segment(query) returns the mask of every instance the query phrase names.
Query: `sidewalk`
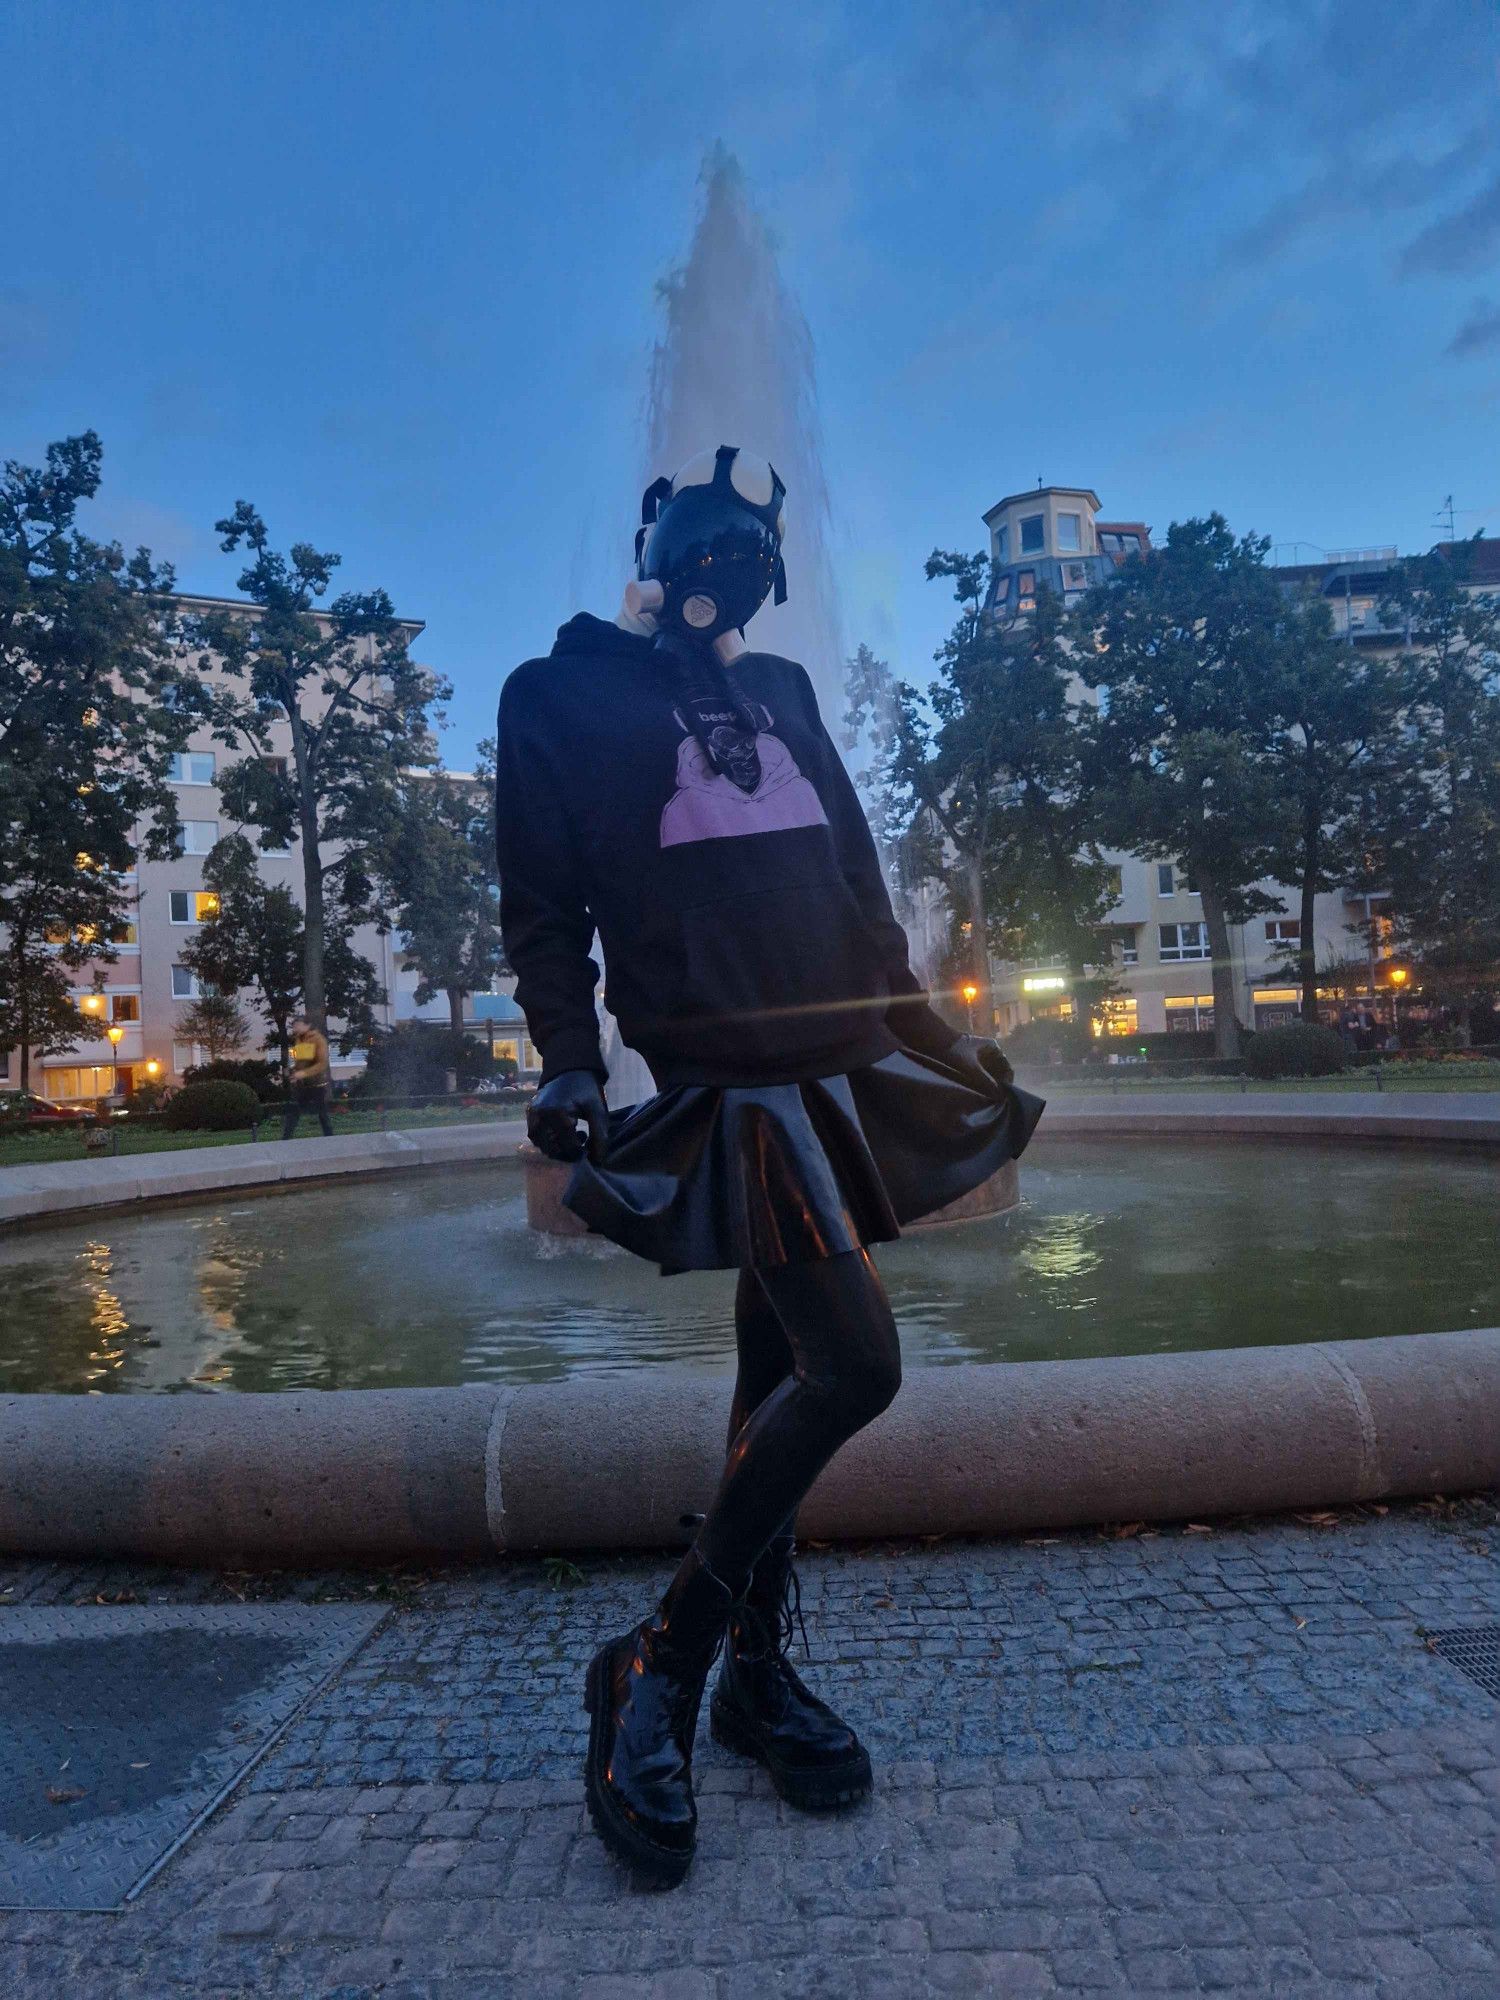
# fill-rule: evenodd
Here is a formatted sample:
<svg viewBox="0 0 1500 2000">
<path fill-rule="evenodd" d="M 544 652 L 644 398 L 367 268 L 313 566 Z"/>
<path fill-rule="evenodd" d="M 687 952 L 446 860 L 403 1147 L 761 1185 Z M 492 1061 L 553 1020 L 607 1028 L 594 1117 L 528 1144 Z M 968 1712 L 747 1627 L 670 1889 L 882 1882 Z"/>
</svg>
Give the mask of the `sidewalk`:
<svg viewBox="0 0 1500 2000">
<path fill-rule="evenodd" d="M 1480 1501 L 1218 1526 L 1210 1533 L 1096 1534 L 809 1553 L 802 1566 L 813 1681 L 858 1720 L 878 1763 L 876 1798 L 842 1818 L 797 1817 L 702 1731 L 700 1856 L 685 1888 L 667 1896 L 632 1893 L 590 1831 L 579 1802 L 580 1674 L 593 1645 L 640 1615 L 667 1574 L 665 1561 L 586 1562 L 583 1579 L 533 1563 L 383 1580 L 0 1565 L 0 1606 L 92 1605 L 97 1601 L 389 1604 L 384 1619 L 220 1810 L 123 1914 L 0 1914 L 0 1990 L 20 2000 L 261 1994 L 409 2000 L 498 1995 L 667 2000 L 1001 1993 L 1133 1996 L 1163 1990 L 1335 2000 L 1491 2000 L 1499 1989 L 1492 1838 L 1500 1824 L 1500 1702 L 1427 1643 L 1425 1634 L 1500 1625 L 1500 1514 Z"/>
</svg>

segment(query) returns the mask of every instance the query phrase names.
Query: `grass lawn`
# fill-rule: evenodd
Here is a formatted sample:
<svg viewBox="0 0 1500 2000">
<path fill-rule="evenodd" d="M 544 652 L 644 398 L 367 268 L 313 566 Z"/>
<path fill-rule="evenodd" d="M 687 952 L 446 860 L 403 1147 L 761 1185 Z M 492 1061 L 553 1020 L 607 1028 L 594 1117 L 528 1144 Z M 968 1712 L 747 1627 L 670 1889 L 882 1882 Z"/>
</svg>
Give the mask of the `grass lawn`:
<svg viewBox="0 0 1500 2000">
<path fill-rule="evenodd" d="M 379 1131 L 520 1120 L 525 1107 L 514 1105 L 487 1107 L 468 1103 L 452 1106 L 392 1108 L 383 1115 L 375 1108 L 333 1113 L 335 1136 Z M 107 1129 L 120 1158 L 148 1153 L 251 1143 L 251 1132 L 170 1132 L 159 1128 L 135 1127 L 122 1120 Z M 76 1161 L 111 1154 L 89 1155 L 80 1130 L 0 1135 L 0 1167 Z M 304 1113 L 294 1142 L 322 1138 L 316 1118 Z M 262 1142 L 279 1139 L 281 1117 L 279 1112 L 263 1121 L 257 1135 Z"/>
</svg>

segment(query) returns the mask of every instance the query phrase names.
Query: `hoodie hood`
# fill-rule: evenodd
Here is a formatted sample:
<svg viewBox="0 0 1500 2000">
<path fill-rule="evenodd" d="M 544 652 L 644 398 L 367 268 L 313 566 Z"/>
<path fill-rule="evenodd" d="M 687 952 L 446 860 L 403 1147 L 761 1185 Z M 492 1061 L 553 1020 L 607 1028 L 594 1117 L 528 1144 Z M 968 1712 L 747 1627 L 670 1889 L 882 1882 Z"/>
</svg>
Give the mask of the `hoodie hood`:
<svg viewBox="0 0 1500 2000">
<path fill-rule="evenodd" d="M 653 642 L 650 638 L 627 632 L 614 623 L 585 612 L 577 614 L 560 627 L 551 650 L 551 657 L 574 656 L 597 656 L 607 654 L 642 657 L 652 650 Z"/>
</svg>

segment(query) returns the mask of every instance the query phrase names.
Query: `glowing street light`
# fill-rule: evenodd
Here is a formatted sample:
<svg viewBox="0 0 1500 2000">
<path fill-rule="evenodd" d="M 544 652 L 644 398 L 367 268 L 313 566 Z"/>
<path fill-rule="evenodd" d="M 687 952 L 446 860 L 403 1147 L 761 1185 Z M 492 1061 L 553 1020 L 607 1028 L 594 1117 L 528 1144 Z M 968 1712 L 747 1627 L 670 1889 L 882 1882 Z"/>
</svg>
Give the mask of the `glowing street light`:
<svg viewBox="0 0 1500 2000">
<path fill-rule="evenodd" d="M 974 982 L 965 982 L 961 988 L 961 992 L 966 1004 L 968 1020 L 968 1030 L 972 1035 L 974 1031 L 973 1014 L 973 1007 L 979 992 L 979 987 Z"/>
<path fill-rule="evenodd" d="M 1398 1006 L 1400 994 L 1410 976 L 1408 969 L 1403 966 L 1394 965 L 1389 968 L 1389 978 L 1392 995 L 1392 1030 L 1393 1034 L 1398 1030 Z"/>
<path fill-rule="evenodd" d="M 124 1028 L 113 1023 L 105 1030 L 112 1049 L 112 1074 L 111 1097 L 116 1096 L 118 1089 L 118 1048 L 124 1034 Z"/>
</svg>

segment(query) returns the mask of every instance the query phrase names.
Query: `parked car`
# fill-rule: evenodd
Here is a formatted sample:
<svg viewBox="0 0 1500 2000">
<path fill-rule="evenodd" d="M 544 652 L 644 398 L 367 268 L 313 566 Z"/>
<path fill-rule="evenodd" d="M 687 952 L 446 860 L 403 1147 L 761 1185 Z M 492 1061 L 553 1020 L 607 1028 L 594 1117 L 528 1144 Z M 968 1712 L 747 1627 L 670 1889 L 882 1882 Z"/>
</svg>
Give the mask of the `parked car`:
<svg viewBox="0 0 1500 2000">
<path fill-rule="evenodd" d="M 0 1126 L 23 1126 L 29 1129 L 48 1129 L 63 1125 L 81 1125 L 89 1122 L 92 1115 L 88 1110 L 76 1106 L 56 1104 L 30 1091 L 0 1091 Z"/>
</svg>

